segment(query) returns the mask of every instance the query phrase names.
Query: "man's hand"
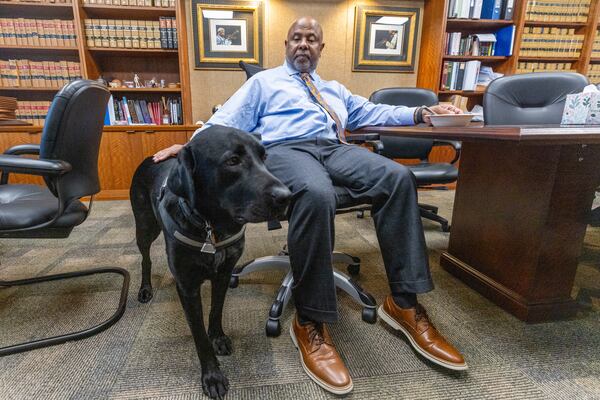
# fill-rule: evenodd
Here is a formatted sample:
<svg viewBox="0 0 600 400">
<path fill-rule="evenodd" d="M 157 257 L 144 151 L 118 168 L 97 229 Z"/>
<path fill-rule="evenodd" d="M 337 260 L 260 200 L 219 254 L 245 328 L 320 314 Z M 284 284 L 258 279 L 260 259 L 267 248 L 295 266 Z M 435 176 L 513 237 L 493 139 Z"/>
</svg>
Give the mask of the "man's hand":
<svg viewBox="0 0 600 400">
<path fill-rule="evenodd" d="M 434 113 L 439 114 L 461 114 L 463 113 L 461 109 L 449 104 L 443 104 L 441 105 L 437 105 L 429 107 Z M 431 125 L 430 117 L 431 113 L 426 110 L 422 110 L 422 116 L 423 120 L 427 125 Z"/>
<path fill-rule="evenodd" d="M 163 161 L 171 157 L 173 157 L 177 155 L 177 154 L 181 149 L 184 145 L 178 144 L 176 144 L 169 147 L 159 151 L 153 156 L 153 161 L 156 163 Z"/>
</svg>

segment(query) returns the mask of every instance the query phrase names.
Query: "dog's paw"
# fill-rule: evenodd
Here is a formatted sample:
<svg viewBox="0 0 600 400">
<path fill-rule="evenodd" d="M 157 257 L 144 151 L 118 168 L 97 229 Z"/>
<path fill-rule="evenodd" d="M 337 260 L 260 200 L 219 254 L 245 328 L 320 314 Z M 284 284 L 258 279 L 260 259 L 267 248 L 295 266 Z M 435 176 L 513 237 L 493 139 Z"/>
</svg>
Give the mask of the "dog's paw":
<svg viewBox="0 0 600 400">
<path fill-rule="evenodd" d="M 223 335 L 215 338 L 211 338 L 213 348 L 216 354 L 222 356 L 231 354 L 233 350 L 231 339 L 227 336 L 223 334 Z"/>
<path fill-rule="evenodd" d="M 229 384 L 228 380 L 225 376 L 220 370 L 221 369 L 216 368 L 206 372 L 202 374 L 202 386 L 204 394 L 214 399 L 223 399 L 229 389 Z"/>
<path fill-rule="evenodd" d="M 138 294 L 138 301 L 142 303 L 146 303 L 150 301 L 153 297 L 153 293 L 152 288 L 151 286 L 142 286 L 139 291 Z"/>
</svg>

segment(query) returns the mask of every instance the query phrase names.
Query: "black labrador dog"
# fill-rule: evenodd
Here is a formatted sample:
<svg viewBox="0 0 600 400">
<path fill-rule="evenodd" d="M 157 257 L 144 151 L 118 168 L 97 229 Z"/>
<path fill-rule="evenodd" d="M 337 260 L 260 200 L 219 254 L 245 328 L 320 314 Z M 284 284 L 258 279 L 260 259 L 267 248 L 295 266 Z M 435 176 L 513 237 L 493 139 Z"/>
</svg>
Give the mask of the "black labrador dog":
<svg viewBox="0 0 600 400">
<path fill-rule="evenodd" d="M 222 126 L 214 126 L 205 130 L 183 147 L 177 158 L 155 163 L 149 157 L 136 170 L 132 182 L 130 197 L 135 220 L 137 245 L 142 255 L 142 281 L 138 296 L 139 301 L 145 303 L 152 299 L 150 247 L 162 230 L 165 238 L 168 264 L 175 279 L 177 291 L 193 336 L 202 369 L 202 385 L 204 393 L 212 398 L 222 398 L 228 390 L 228 380 L 221 371 L 215 354 L 222 355 L 232 354 L 231 341 L 222 330 L 222 309 L 232 270 L 244 250 L 244 227 L 247 222 L 261 222 L 282 216 L 292 194 L 278 179 L 268 172 L 264 164 L 265 150 L 259 141 L 247 132 Z M 211 280 L 212 294 L 208 333 L 205 328 L 199 287 L 206 280 Z"/>
</svg>

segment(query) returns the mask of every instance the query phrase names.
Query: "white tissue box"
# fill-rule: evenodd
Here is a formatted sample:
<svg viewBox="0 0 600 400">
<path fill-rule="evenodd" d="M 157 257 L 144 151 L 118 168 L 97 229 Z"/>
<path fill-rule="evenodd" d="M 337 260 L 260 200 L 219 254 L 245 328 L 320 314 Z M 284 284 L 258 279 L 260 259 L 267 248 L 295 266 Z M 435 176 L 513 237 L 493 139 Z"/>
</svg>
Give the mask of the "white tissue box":
<svg viewBox="0 0 600 400">
<path fill-rule="evenodd" d="M 576 94 L 570 94 L 566 96 L 566 100 L 561 122 L 561 124 L 586 124 L 591 108 L 592 103 L 597 103 L 597 93 L 578 93 Z M 598 113 L 594 114 L 598 116 Z"/>
</svg>

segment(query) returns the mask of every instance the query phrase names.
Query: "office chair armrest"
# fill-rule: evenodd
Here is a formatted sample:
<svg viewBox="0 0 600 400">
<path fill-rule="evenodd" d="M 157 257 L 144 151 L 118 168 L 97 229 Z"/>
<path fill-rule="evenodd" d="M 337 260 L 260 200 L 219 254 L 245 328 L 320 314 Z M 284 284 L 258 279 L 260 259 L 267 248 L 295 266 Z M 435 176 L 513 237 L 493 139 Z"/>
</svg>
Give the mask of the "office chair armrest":
<svg viewBox="0 0 600 400">
<path fill-rule="evenodd" d="M 453 160 L 449 163 L 454 164 L 460 158 L 461 148 L 462 148 L 462 144 L 460 141 L 450 140 L 435 139 L 433 143 L 433 146 L 449 146 L 453 147 L 455 154 Z"/>
<path fill-rule="evenodd" d="M 360 144 L 364 143 L 368 141 L 377 141 L 380 139 L 380 135 L 377 133 L 347 133 L 346 135 L 346 139 L 349 143 Z"/>
<path fill-rule="evenodd" d="M 6 150 L 3 154 L 8 155 L 20 155 L 24 154 L 33 155 L 39 155 L 40 151 L 40 144 L 22 144 L 20 145 L 16 145 Z"/>
<path fill-rule="evenodd" d="M 61 160 L 47 160 L 33 159 L 11 155 L 0 155 L 0 172 L 7 173 L 11 172 L 34 175 L 49 176 L 58 176 L 70 171 L 72 168 L 70 164 Z"/>
</svg>

